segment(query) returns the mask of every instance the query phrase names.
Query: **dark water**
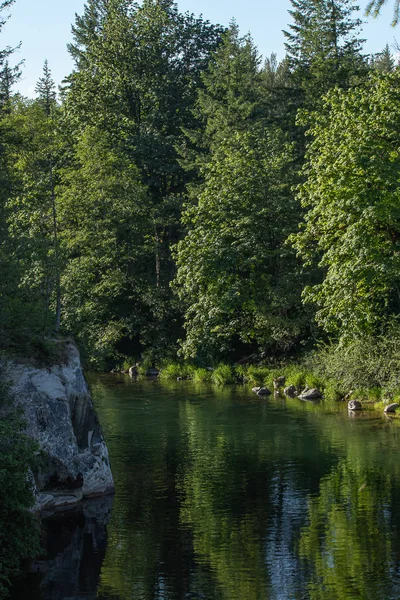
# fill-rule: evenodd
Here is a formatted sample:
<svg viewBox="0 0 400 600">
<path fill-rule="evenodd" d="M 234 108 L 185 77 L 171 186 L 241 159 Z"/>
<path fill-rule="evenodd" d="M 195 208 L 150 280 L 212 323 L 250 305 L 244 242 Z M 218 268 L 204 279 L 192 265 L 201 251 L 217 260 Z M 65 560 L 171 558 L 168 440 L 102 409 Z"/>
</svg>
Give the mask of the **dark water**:
<svg viewBox="0 0 400 600">
<path fill-rule="evenodd" d="M 350 419 L 345 407 L 317 405 L 293 399 L 262 399 L 243 388 L 214 388 L 187 383 L 134 382 L 126 378 L 100 377 L 92 381 L 95 402 L 109 448 L 117 488 L 110 515 L 111 499 L 85 503 L 78 513 L 67 513 L 61 518 L 48 518 L 44 524 L 48 559 L 34 565 L 38 572 L 19 585 L 15 598 L 40 600 L 270 600 L 350 600 L 354 599 L 395 600 L 400 599 L 400 422 L 367 411 Z"/>
</svg>

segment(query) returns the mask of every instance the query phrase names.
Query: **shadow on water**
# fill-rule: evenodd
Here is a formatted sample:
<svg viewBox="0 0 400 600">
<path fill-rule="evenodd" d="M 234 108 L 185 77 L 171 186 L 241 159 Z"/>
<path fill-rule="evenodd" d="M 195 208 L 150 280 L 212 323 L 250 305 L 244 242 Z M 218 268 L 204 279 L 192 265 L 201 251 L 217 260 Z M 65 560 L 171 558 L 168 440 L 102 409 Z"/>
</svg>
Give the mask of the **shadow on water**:
<svg viewBox="0 0 400 600">
<path fill-rule="evenodd" d="M 55 600 L 78 599 L 93 600 L 97 597 L 97 593 L 102 565 L 107 547 L 107 525 L 109 521 L 113 499 L 112 496 L 84 501 L 77 508 L 57 512 L 43 516 L 42 527 L 42 535 L 43 557 L 39 558 L 30 565 L 29 572 L 24 579 L 16 583 L 10 600 Z"/>
<path fill-rule="evenodd" d="M 400 424 L 368 411 L 352 419 L 343 405 L 313 404 L 293 399 L 259 398 L 243 387 L 217 388 L 185 382 L 169 384 L 107 377 L 92 379 L 94 398 L 110 452 L 116 488 L 110 523 L 108 499 L 82 505 L 82 511 L 44 520 L 44 536 L 48 559 L 34 565 L 39 572 L 30 575 L 28 587 L 21 585 L 14 600 L 193 600 L 399 600 L 400 596 L 400 462 L 396 456 L 400 441 Z"/>
</svg>

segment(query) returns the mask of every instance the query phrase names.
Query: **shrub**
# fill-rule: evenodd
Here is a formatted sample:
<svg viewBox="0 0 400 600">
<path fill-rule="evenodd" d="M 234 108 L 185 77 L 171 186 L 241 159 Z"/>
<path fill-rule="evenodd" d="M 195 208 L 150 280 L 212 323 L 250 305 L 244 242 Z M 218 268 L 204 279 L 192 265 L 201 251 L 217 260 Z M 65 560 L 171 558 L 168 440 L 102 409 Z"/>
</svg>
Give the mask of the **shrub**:
<svg viewBox="0 0 400 600">
<path fill-rule="evenodd" d="M 32 558 L 40 551 L 39 540 L 39 526 L 37 520 L 28 510 L 33 504 L 34 499 L 28 474 L 28 469 L 34 467 L 34 453 L 36 449 L 34 442 L 23 433 L 23 424 L 19 415 L 11 405 L 4 386 L 0 384 L 0 600 L 7 597 L 10 580 L 18 574 L 23 559 Z"/>
<path fill-rule="evenodd" d="M 272 382 L 272 376 L 271 371 L 268 367 L 249 365 L 245 372 L 244 379 L 251 384 L 256 385 L 262 385 L 266 384 L 270 379 Z"/>
<path fill-rule="evenodd" d="M 165 380 L 175 380 L 178 378 L 188 378 L 192 376 L 193 372 L 193 367 L 188 364 L 175 362 L 171 362 L 162 367 L 160 374 L 160 379 Z"/>
<path fill-rule="evenodd" d="M 226 364 L 219 364 L 212 373 L 211 379 L 212 383 L 218 385 L 233 384 L 235 381 L 233 370 L 231 366 Z"/>
<path fill-rule="evenodd" d="M 193 381 L 197 383 L 202 383 L 211 382 L 212 378 L 213 372 L 208 370 L 204 368 L 199 368 L 194 370 L 193 377 Z"/>
</svg>

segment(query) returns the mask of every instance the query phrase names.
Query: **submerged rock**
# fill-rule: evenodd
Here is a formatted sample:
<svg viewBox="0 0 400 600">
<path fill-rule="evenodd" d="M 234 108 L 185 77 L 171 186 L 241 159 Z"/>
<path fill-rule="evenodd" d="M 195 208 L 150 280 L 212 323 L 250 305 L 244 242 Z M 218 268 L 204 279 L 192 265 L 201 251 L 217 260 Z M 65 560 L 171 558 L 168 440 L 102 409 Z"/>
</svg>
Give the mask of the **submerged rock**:
<svg viewBox="0 0 400 600">
<path fill-rule="evenodd" d="M 316 388 L 309 389 L 307 388 L 303 390 L 303 392 L 299 395 L 300 399 L 309 400 L 319 399 L 322 398 L 322 393 Z"/>
<path fill-rule="evenodd" d="M 293 398 L 297 396 L 297 390 L 295 386 L 294 385 L 290 385 L 284 389 L 284 394 L 289 397 L 291 397 Z"/>
<path fill-rule="evenodd" d="M 356 400 L 350 400 L 348 403 L 348 410 L 353 411 L 358 411 L 362 410 L 362 403 Z"/>
<path fill-rule="evenodd" d="M 34 479 L 37 510 L 75 504 L 83 498 L 105 495 L 115 490 L 108 456 L 108 452 L 84 376 L 77 347 L 72 341 L 59 342 L 63 360 L 47 369 L 12 361 L 4 365 L 4 379 L 10 382 L 12 395 L 22 410 L 27 425 L 26 433 L 38 443 L 40 453 L 39 468 L 34 474 Z"/>
<path fill-rule="evenodd" d="M 395 413 L 397 408 L 400 406 L 400 404 L 398 403 L 393 403 L 388 405 L 384 408 L 384 412 L 387 413 Z"/>
</svg>

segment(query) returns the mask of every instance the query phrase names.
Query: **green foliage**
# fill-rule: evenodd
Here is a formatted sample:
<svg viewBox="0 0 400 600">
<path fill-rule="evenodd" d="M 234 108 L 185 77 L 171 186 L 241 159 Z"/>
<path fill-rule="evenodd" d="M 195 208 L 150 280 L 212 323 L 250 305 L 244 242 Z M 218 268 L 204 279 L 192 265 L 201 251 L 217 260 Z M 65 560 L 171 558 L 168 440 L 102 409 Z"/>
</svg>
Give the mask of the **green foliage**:
<svg viewBox="0 0 400 600">
<path fill-rule="evenodd" d="M 231 384 L 235 383 L 235 379 L 233 370 L 230 365 L 221 363 L 212 371 L 211 378 L 211 383 L 218 385 L 224 385 Z"/>
<path fill-rule="evenodd" d="M 176 247 L 177 274 L 176 287 L 185 308 L 186 338 L 183 345 L 185 356 L 194 358 L 198 357 L 204 362 L 229 354 L 236 339 L 245 344 L 285 349 L 291 346 L 303 327 L 299 309 L 299 283 L 291 249 L 282 249 L 282 243 L 294 224 L 295 207 L 288 193 L 289 179 L 282 183 L 283 173 L 290 173 L 291 157 L 290 147 L 279 131 L 258 132 L 253 134 L 236 133 L 223 143 L 206 168 L 206 182 L 195 206 L 188 205 L 183 219 L 188 229 L 187 235 Z"/>
<path fill-rule="evenodd" d="M 161 370 L 159 375 L 160 379 L 165 380 L 175 380 L 179 378 L 185 379 L 191 377 L 193 372 L 193 367 L 188 364 L 174 362 L 176 363 L 168 363 L 163 366 Z"/>
<path fill-rule="evenodd" d="M 256 386 L 261 386 L 270 382 L 272 379 L 271 369 L 267 367 L 258 366 L 250 365 L 243 369 L 243 370 L 236 368 L 236 371 L 241 375 L 242 375 L 246 383 L 249 383 Z"/>
<path fill-rule="evenodd" d="M 196 383 L 208 383 L 212 381 L 213 372 L 205 368 L 196 368 L 193 373 L 193 381 Z"/>
<path fill-rule="evenodd" d="M 148 269 L 152 254 L 146 237 L 152 226 L 146 207 L 146 191 L 140 180 L 138 170 L 122 153 L 111 147 L 108 136 L 96 129 L 88 127 L 76 147 L 75 156 L 77 163 L 63 171 L 63 185 L 59 191 L 61 199 L 59 208 L 61 225 L 60 238 L 65 264 L 61 280 L 63 295 L 63 326 L 73 333 L 85 349 L 91 361 L 95 364 L 112 355 L 122 339 L 136 337 L 147 310 L 145 302 L 149 287 Z"/>
<path fill-rule="evenodd" d="M 388 328 L 384 329 L 378 336 L 366 336 L 345 341 L 339 345 L 333 344 L 321 346 L 309 362 L 309 366 L 316 373 L 323 378 L 335 380 L 344 394 L 352 390 L 368 396 L 368 390 L 375 388 L 383 390 L 390 396 L 396 393 L 400 388 L 400 372 L 399 368 L 400 360 L 400 330 L 398 324 L 393 324 Z"/>
<path fill-rule="evenodd" d="M 18 574 L 23 559 L 32 558 L 39 552 L 39 527 L 35 518 L 28 509 L 32 507 L 34 500 L 28 470 L 34 466 L 34 452 L 37 446 L 23 432 L 24 428 L 20 416 L 11 405 L 7 393 L 6 387 L 1 382 L 0 387 L 0 596 L 2 600 L 8 597 L 8 589 L 12 578 Z"/>
<path fill-rule="evenodd" d="M 366 15 L 371 15 L 376 19 L 379 15 L 382 7 L 386 4 L 387 0 L 372 0 L 367 4 L 366 11 Z M 394 6 L 394 10 L 392 24 L 393 27 L 397 25 L 399 20 L 400 12 L 400 0 L 394 0 L 393 4 Z"/>
<path fill-rule="evenodd" d="M 308 211 L 299 234 L 291 237 L 299 254 L 307 264 L 318 265 L 323 273 L 322 283 L 305 288 L 304 301 L 314 303 L 318 308 L 316 319 L 323 328 L 341 338 L 372 334 L 399 312 L 400 267 L 399 260 L 399 181 L 400 157 L 398 149 L 399 93 L 399 72 L 391 74 L 372 77 L 366 85 L 347 92 L 335 90 L 326 97 L 324 111 L 310 117 L 312 141 L 309 147 L 304 173 L 305 181 L 299 188 L 299 199 Z"/>
<path fill-rule="evenodd" d="M 357 9 L 352 0 L 321 0 L 317 2 L 313 0 L 291 0 L 293 8 L 289 12 L 293 19 L 289 32 L 285 31 L 287 55 L 293 76 L 293 81 L 297 86 L 306 106 L 313 107 L 320 103 L 321 97 L 330 89 L 336 86 L 347 88 L 357 81 L 359 77 L 366 74 L 367 68 L 364 58 L 361 54 L 362 41 L 357 35 L 361 25 L 361 20 L 352 18 Z"/>
</svg>

